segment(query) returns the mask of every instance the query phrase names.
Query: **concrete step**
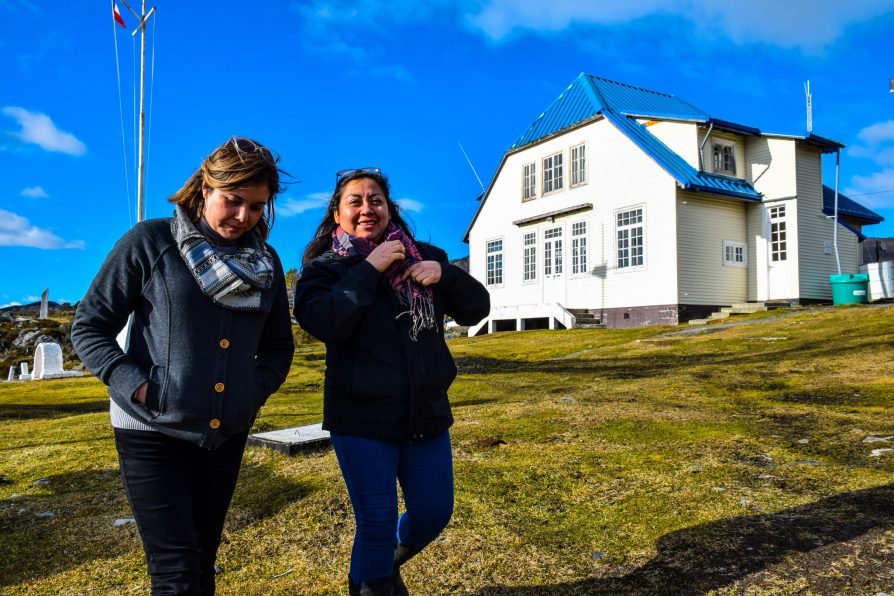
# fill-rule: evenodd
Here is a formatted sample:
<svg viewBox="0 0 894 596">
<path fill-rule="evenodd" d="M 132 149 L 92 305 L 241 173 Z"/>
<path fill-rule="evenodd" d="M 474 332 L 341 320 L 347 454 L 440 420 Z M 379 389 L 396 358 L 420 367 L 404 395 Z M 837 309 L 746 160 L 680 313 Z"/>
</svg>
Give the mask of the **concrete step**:
<svg viewBox="0 0 894 596">
<path fill-rule="evenodd" d="M 688 321 L 689 326 L 707 325 L 709 319 L 693 319 Z"/>
<path fill-rule="evenodd" d="M 757 312 L 763 311 L 767 311 L 769 309 L 765 306 L 754 306 L 742 307 L 733 305 L 733 307 L 725 307 L 721 309 L 721 312 L 729 314 L 751 314 Z"/>
<path fill-rule="evenodd" d="M 581 324 L 575 324 L 574 328 L 581 329 L 604 329 L 607 327 L 603 324 L 591 323 L 585 323 Z"/>
<path fill-rule="evenodd" d="M 756 308 L 759 310 L 766 310 L 766 304 L 763 302 L 748 302 L 746 303 L 738 303 L 731 305 L 733 309 L 734 308 Z"/>
<path fill-rule="evenodd" d="M 708 318 L 711 320 L 716 320 L 729 318 L 730 314 L 731 313 L 724 312 L 720 311 L 722 312 L 717 312 L 711 313 L 711 314 Z"/>
</svg>

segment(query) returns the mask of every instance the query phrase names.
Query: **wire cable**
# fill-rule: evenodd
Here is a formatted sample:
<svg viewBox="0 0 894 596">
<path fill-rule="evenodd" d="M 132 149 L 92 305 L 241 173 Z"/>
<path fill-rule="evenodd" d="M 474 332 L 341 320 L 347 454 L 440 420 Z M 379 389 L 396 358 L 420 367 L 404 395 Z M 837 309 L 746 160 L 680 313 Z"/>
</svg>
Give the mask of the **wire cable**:
<svg viewBox="0 0 894 596">
<path fill-rule="evenodd" d="M 118 39 L 117 23 L 113 18 L 112 22 L 114 50 L 115 50 L 116 73 L 121 133 L 124 170 L 128 217 L 129 226 L 133 227 L 133 215 L 131 209 L 131 198 L 129 182 L 126 136 L 123 115 L 123 105 L 120 70 Z M 114 0 L 112 2 L 114 12 Z"/>
</svg>

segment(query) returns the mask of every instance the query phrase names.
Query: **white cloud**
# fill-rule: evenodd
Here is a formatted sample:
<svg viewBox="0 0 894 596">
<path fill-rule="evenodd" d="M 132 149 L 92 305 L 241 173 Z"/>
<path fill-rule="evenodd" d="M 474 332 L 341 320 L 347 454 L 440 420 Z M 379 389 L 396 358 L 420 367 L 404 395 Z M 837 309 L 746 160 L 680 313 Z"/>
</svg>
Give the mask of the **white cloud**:
<svg viewBox="0 0 894 596">
<path fill-rule="evenodd" d="M 20 302 L 16 301 L 12 301 L 7 303 L 0 305 L 0 308 L 6 308 L 14 306 L 20 306 L 23 304 Z"/>
<path fill-rule="evenodd" d="M 42 187 L 38 185 L 39 186 L 30 187 L 23 189 L 20 194 L 23 196 L 33 198 L 48 198 L 49 196 L 46 192 Z"/>
<path fill-rule="evenodd" d="M 84 241 L 67 241 L 59 237 L 49 230 L 39 228 L 30 224 L 27 219 L 9 211 L 0 209 L 0 246 L 21 246 L 45 249 L 80 249 L 85 247 Z"/>
<path fill-rule="evenodd" d="M 422 211 L 424 207 L 423 203 L 414 199 L 408 198 L 400 198 L 395 201 L 400 205 L 402 210 L 413 212 L 417 213 Z"/>
<path fill-rule="evenodd" d="M 485 0 L 477 10 L 466 14 L 467 23 L 497 42 L 518 31 L 557 32 L 574 25 L 613 25 L 630 23 L 647 16 L 679 17 L 693 23 L 706 35 L 720 33 L 738 43 L 765 43 L 781 47 L 799 47 L 809 51 L 821 49 L 837 40 L 849 25 L 868 20 L 886 13 L 894 6 L 894 0 L 852 0 L 848 2 L 837 0 L 754 0 L 748 2 L 717 3 L 713 0 L 640 0 L 634 3 L 627 0 L 604 0 L 600 2 L 584 3 L 577 0 Z"/>
<path fill-rule="evenodd" d="M 60 152 L 75 156 L 83 155 L 87 150 L 85 145 L 72 134 L 58 129 L 50 117 L 43 113 L 33 112 L 20 107 L 9 106 L 2 109 L 4 114 L 16 119 L 21 127 L 20 131 L 12 133 L 12 135 L 27 143 L 35 144 L 48 151 Z"/>
<path fill-rule="evenodd" d="M 894 208 L 894 168 L 887 168 L 865 176 L 857 175 L 852 177 L 849 185 L 844 189 L 843 193 L 869 208 Z"/>
<path fill-rule="evenodd" d="M 286 217 L 297 215 L 312 210 L 320 209 L 326 207 L 331 197 L 330 193 L 321 193 L 308 194 L 304 199 L 293 199 L 277 200 L 275 208 L 276 214 Z"/>
</svg>

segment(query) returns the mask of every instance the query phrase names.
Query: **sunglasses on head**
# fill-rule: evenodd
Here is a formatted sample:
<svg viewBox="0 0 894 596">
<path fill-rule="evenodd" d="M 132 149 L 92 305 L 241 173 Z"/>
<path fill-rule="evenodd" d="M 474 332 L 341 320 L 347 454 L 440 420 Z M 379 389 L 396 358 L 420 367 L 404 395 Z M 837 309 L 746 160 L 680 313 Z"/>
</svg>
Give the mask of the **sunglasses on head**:
<svg viewBox="0 0 894 596">
<path fill-rule="evenodd" d="M 351 176 L 355 174 L 362 173 L 376 175 L 381 175 L 381 168 L 368 167 L 364 168 L 348 169 L 342 170 L 336 173 L 336 185 L 344 178 Z"/>
<path fill-rule="evenodd" d="M 241 157 L 247 154 L 260 154 L 263 159 L 268 162 L 275 165 L 277 161 L 272 152 L 269 148 L 263 146 L 248 138 L 233 135 L 230 141 L 234 147 L 237 153 Z"/>
</svg>

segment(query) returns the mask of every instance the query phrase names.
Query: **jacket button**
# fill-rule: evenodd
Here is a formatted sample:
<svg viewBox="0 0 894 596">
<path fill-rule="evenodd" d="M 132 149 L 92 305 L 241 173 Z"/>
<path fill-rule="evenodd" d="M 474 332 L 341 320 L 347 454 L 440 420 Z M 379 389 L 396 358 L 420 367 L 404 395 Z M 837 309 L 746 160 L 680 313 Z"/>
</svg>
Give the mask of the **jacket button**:
<svg viewBox="0 0 894 596">
<path fill-rule="evenodd" d="M 221 393 L 225 390 L 225 385 L 222 383 L 219 383 L 215 384 L 214 388 L 216 392 Z"/>
<path fill-rule="evenodd" d="M 227 349 L 230 345 L 230 343 L 228 339 L 221 339 L 219 343 L 220 348 L 225 349 Z"/>
<path fill-rule="evenodd" d="M 217 419 L 212 419 L 209 424 L 209 425 L 212 429 L 216 429 L 220 427 L 220 421 Z"/>
</svg>

